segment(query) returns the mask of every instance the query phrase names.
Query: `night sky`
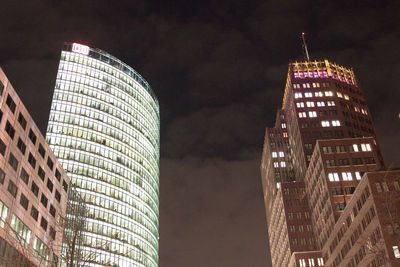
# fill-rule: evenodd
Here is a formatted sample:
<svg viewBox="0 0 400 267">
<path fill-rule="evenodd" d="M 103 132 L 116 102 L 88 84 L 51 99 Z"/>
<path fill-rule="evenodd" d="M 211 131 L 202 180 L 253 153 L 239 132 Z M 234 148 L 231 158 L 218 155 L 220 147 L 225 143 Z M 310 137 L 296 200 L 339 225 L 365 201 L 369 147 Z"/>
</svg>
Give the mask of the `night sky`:
<svg viewBox="0 0 400 267">
<path fill-rule="evenodd" d="M 34 1 L 0 1 L 0 64 L 41 130 L 45 134 L 61 48 L 64 41 L 77 42 L 105 50 L 134 68 L 150 83 L 159 99 L 161 111 L 160 267 L 225 267 L 270 266 L 267 249 L 267 234 L 264 205 L 259 171 L 265 128 L 273 126 L 277 109 L 281 106 L 289 61 L 304 60 L 300 36 L 305 30 L 311 59 L 327 59 L 348 67 L 353 67 L 373 116 L 386 162 L 389 167 L 400 166 L 400 104 L 400 45 L 399 1 L 372 0 L 354 1 L 285 0 L 273 1 L 206 1 L 177 0 L 173 1 L 111 1 L 38 0 Z"/>
</svg>

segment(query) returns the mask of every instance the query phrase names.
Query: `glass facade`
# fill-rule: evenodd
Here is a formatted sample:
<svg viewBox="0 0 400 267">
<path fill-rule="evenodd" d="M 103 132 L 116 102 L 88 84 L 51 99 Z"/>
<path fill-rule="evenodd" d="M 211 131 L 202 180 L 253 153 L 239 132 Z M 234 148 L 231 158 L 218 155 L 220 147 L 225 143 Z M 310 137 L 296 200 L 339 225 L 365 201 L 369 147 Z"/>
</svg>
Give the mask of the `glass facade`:
<svg viewBox="0 0 400 267">
<path fill-rule="evenodd" d="M 46 138 L 52 149 L 73 182 L 88 208 L 87 225 L 82 249 L 88 254 L 96 254 L 95 261 L 89 266 L 158 266 L 159 180 L 159 154 L 160 122 L 158 102 L 148 83 L 132 68 L 103 51 L 76 44 L 65 44 L 61 56 L 52 103 Z"/>
</svg>

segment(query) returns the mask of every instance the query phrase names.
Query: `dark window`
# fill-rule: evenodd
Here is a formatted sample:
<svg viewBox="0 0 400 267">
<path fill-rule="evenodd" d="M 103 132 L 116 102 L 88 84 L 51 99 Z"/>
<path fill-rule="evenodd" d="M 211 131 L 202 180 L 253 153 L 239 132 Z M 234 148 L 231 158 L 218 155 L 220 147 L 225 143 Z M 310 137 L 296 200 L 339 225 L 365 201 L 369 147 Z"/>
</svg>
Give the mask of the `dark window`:
<svg viewBox="0 0 400 267">
<path fill-rule="evenodd" d="M 35 221 L 37 221 L 39 212 L 38 211 L 32 204 L 31 209 L 31 214 L 30 212 L 31 217 L 35 219 Z"/>
<path fill-rule="evenodd" d="M 371 157 L 366 157 L 368 158 L 364 158 L 365 163 L 368 164 L 375 164 L 375 158 Z"/>
<path fill-rule="evenodd" d="M 346 205 L 346 203 L 337 203 L 335 207 L 336 211 L 340 211 L 345 209 Z"/>
<path fill-rule="evenodd" d="M 41 202 L 43 206 L 47 208 L 48 200 L 46 196 L 42 193 L 41 198 Z"/>
<path fill-rule="evenodd" d="M 38 170 L 38 174 L 42 181 L 44 181 L 45 177 L 45 171 L 39 166 Z"/>
<path fill-rule="evenodd" d="M 338 164 L 341 166 L 345 166 L 349 165 L 349 160 L 347 159 L 338 159 Z"/>
<path fill-rule="evenodd" d="M 24 130 L 26 129 L 27 122 L 23 115 L 21 114 L 23 113 L 19 113 L 18 120 L 19 123 Z"/>
<path fill-rule="evenodd" d="M 4 85 L 0 80 L 0 95 L 2 95 L 4 89 Z"/>
<path fill-rule="evenodd" d="M 6 149 L 6 145 L 0 138 L 0 155 L 1 153 L 4 157 Z"/>
<path fill-rule="evenodd" d="M 26 150 L 26 146 L 24 142 L 23 142 L 21 138 L 19 138 L 18 141 L 17 146 L 23 155 L 24 155 Z"/>
<path fill-rule="evenodd" d="M 355 165 L 362 165 L 363 163 L 362 159 L 360 158 L 353 158 L 352 160 L 352 164 Z"/>
<path fill-rule="evenodd" d="M 33 144 L 36 144 L 36 140 L 37 138 L 33 131 L 32 130 L 32 129 L 29 130 L 29 134 L 28 136 L 30 140 L 31 140 Z"/>
<path fill-rule="evenodd" d="M 335 166 L 335 160 L 333 159 L 329 160 L 326 160 L 326 166 L 328 167 Z"/>
<path fill-rule="evenodd" d="M 3 113 L 0 109 L 0 122 L 2 119 Z"/>
<path fill-rule="evenodd" d="M 14 113 L 16 108 L 16 104 L 15 103 L 10 95 L 8 95 L 6 101 L 7 106 L 8 106 L 13 113 Z"/>
<path fill-rule="evenodd" d="M 349 195 L 354 193 L 355 189 L 355 187 L 346 187 L 345 189 L 346 195 Z"/>
<path fill-rule="evenodd" d="M 341 152 L 346 152 L 345 147 L 343 146 L 336 146 L 336 152 L 340 153 Z"/>
<path fill-rule="evenodd" d="M 56 169 L 55 174 L 55 176 L 59 182 L 61 179 L 61 174 L 58 169 Z"/>
<path fill-rule="evenodd" d="M 15 134 L 15 130 L 12 126 L 8 120 L 5 127 L 5 130 L 11 138 L 12 139 L 13 139 Z"/>
<path fill-rule="evenodd" d="M 68 190 L 68 185 L 65 181 L 64 179 L 63 182 L 63 188 L 66 193 Z"/>
<path fill-rule="evenodd" d="M 48 224 L 47 220 L 45 220 L 43 216 L 42 216 L 41 220 L 40 225 L 45 231 L 47 230 L 47 226 Z"/>
<path fill-rule="evenodd" d="M 12 153 L 10 152 L 9 158 L 8 162 L 12 168 L 16 171 L 18 167 L 18 163 L 19 163 L 18 161 Z"/>
<path fill-rule="evenodd" d="M 330 189 L 332 190 L 332 195 L 343 195 L 343 192 L 341 188 L 334 188 Z"/>
<path fill-rule="evenodd" d="M 56 190 L 55 195 L 56 200 L 59 202 L 61 201 L 61 195 L 58 190 Z"/>
<path fill-rule="evenodd" d="M 39 188 L 34 181 L 32 181 L 31 188 L 31 190 L 35 196 L 38 196 L 39 190 Z"/>
<path fill-rule="evenodd" d="M 20 178 L 24 181 L 25 184 L 28 184 L 29 180 L 29 175 L 23 167 L 22 166 L 20 174 Z"/>
<path fill-rule="evenodd" d="M 47 181 L 47 187 L 50 191 L 51 193 L 53 190 L 53 184 L 50 180 L 49 178 Z"/>
<path fill-rule="evenodd" d="M 56 214 L 56 210 L 55 208 L 51 203 L 50 205 L 50 213 L 54 218 Z"/>
<path fill-rule="evenodd" d="M 50 227 L 50 235 L 53 240 L 55 240 L 56 234 L 56 232 L 53 227 Z M 57 264 L 53 266 L 59 266 Z M 58 261 L 57 259 L 56 263 Z M 55 256 L 54 254 L 53 257 Z M 54 258 L 53 261 L 54 263 Z"/>
<path fill-rule="evenodd" d="M 24 194 L 21 193 L 20 200 L 21 207 L 22 205 L 25 209 L 26 211 L 28 208 L 28 206 L 29 202 L 27 198 L 26 198 Z"/>
<path fill-rule="evenodd" d="M 47 160 L 47 164 L 51 171 L 52 169 L 53 171 L 54 164 L 50 157 L 50 155 Z"/>
<path fill-rule="evenodd" d="M 39 143 L 38 151 L 39 153 L 42 157 L 43 159 L 45 156 L 45 150 L 43 146 Z"/>
<path fill-rule="evenodd" d="M 36 160 L 32 154 L 30 153 L 29 152 L 28 161 L 32 167 L 34 170 L 36 165 Z"/>
<path fill-rule="evenodd" d="M 5 177 L 5 173 L 1 168 L 0 170 L 0 184 L 4 184 Z"/>
<path fill-rule="evenodd" d="M 9 181 L 8 186 L 8 190 L 13 197 L 15 198 L 18 190 L 16 185 L 10 180 Z"/>
</svg>

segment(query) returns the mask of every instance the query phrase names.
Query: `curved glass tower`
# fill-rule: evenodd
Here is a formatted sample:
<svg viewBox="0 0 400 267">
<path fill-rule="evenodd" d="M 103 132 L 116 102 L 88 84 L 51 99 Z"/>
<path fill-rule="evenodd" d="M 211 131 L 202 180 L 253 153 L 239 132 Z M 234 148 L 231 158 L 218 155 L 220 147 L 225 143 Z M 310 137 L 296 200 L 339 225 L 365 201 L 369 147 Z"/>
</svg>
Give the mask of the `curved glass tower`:
<svg viewBox="0 0 400 267">
<path fill-rule="evenodd" d="M 75 43 L 66 43 L 61 54 L 47 132 L 46 139 L 84 200 L 89 210 L 82 248 L 90 266 L 158 266 L 159 180 L 159 155 L 160 121 L 158 101 L 147 82 L 135 70 L 104 51 Z"/>
</svg>

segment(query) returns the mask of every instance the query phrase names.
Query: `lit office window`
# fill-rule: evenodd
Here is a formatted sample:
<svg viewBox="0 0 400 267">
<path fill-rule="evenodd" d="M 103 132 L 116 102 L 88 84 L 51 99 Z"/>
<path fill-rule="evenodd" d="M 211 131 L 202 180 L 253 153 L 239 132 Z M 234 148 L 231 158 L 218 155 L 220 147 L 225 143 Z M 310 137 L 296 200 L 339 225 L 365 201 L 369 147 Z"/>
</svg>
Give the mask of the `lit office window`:
<svg viewBox="0 0 400 267">
<path fill-rule="evenodd" d="M 299 112 L 298 114 L 299 118 L 306 118 L 307 117 L 306 112 Z"/>
<path fill-rule="evenodd" d="M 295 99 L 300 98 L 302 98 L 302 96 L 303 98 L 302 93 L 295 93 Z"/>
<path fill-rule="evenodd" d="M 353 150 L 354 152 L 358 152 L 359 150 L 358 145 L 357 144 L 353 144 Z"/>
<path fill-rule="evenodd" d="M 321 126 L 324 127 L 330 127 L 330 122 L 328 121 L 321 121 Z"/>
<path fill-rule="evenodd" d="M 393 250 L 395 258 L 400 258 L 400 254 L 399 247 L 397 246 L 393 246 Z"/>
<path fill-rule="evenodd" d="M 306 92 L 305 95 L 306 98 L 310 98 L 314 96 L 313 95 L 311 92 Z"/>
<path fill-rule="evenodd" d="M 352 174 L 349 172 L 342 172 L 342 177 L 344 181 L 348 181 L 352 180 Z"/>
<path fill-rule="evenodd" d="M 310 110 L 309 115 L 310 118 L 317 117 L 317 115 L 316 111 L 311 111 Z"/>
<path fill-rule="evenodd" d="M 308 102 L 306 102 L 306 106 L 309 107 L 314 107 L 314 102 L 310 101 Z"/>
</svg>

